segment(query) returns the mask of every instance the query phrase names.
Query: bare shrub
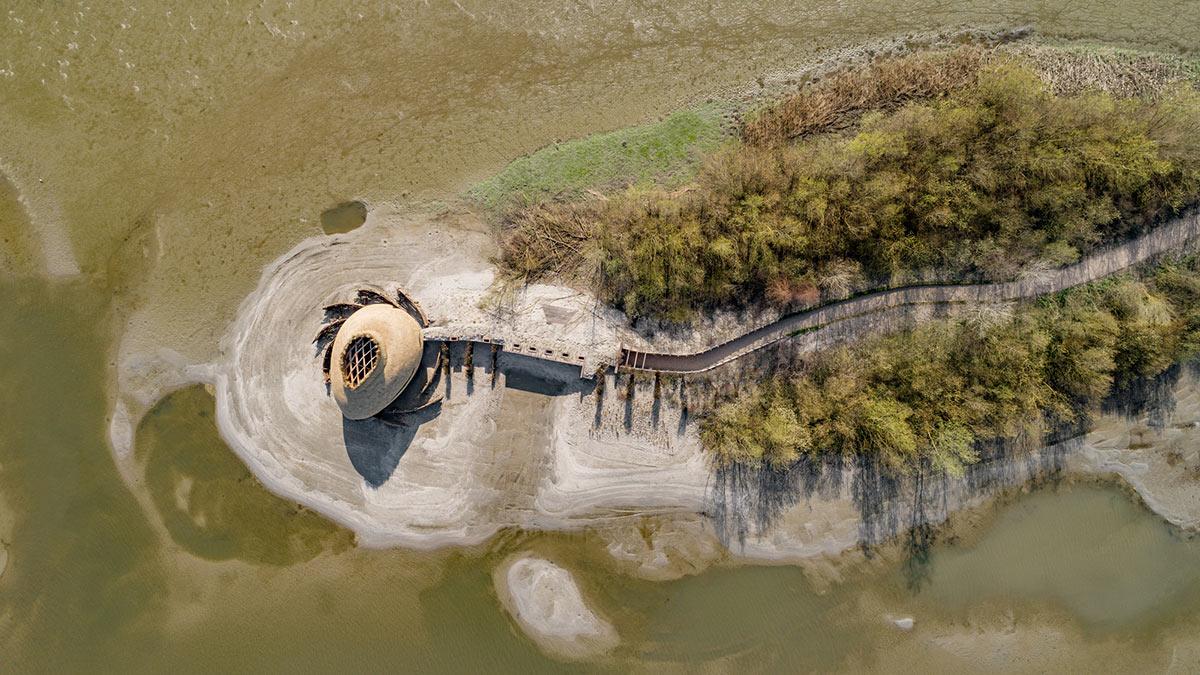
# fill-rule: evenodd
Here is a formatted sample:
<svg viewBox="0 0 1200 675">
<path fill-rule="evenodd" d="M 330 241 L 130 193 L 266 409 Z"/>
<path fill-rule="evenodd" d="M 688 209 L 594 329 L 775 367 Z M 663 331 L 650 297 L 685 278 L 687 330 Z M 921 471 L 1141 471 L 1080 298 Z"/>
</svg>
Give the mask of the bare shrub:
<svg viewBox="0 0 1200 675">
<path fill-rule="evenodd" d="M 549 203 L 536 205 L 513 214 L 510 225 L 506 227 L 500 243 L 500 256 L 502 267 L 514 277 L 531 280 L 547 276 L 570 277 L 583 273 L 586 262 L 594 256 L 589 256 L 599 220 L 588 204 Z"/>
<path fill-rule="evenodd" d="M 969 46 L 946 51 L 929 52 L 880 60 L 866 68 L 841 72 L 825 78 L 773 106 L 763 110 L 745 125 L 743 135 L 746 142 L 761 145 L 779 143 L 810 134 L 845 127 L 867 110 L 892 110 L 910 101 L 932 98 L 972 84 L 984 62 L 985 51 L 977 47 Z"/>
</svg>

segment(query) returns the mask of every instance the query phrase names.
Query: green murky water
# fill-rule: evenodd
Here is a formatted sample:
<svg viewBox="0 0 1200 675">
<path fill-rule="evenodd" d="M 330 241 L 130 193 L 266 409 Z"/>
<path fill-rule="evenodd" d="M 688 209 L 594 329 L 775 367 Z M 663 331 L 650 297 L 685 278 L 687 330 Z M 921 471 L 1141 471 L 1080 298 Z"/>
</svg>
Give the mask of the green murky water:
<svg viewBox="0 0 1200 675">
<path fill-rule="evenodd" d="M 23 670 L 322 670 L 394 668 L 444 672 L 559 668 L 517 632 L 498 607 L 489 570 L 509 552 L 536 548 L 574 570 L 598 608 L 613 620 L 625 641 L 617 653 L 589 667 L 612 671 L 706 664 L 719 670 L 888 669 L 898 664 L 937 667 L 956 664 L 953 651 L 931 649 L 929 635 L 952 635 L 963 626 L 988 634 L 1067 625 L 1071 634 L 1058 649 L 1063 665 L 1082 666 L 1104 656 L 1109 665 L 1154 666 L 1167 657 L 1166 641 L 1200 621 L 1200 543 L 1184 540 L 1117 490 L 1086 487 L 1039 491 L 1002 508 L 972 545 L 936 546 L 915 588 L 908 569 L 890 562 L 850 567 L 837 584 L 816 583 L 800 569 L 789 567 L 720 568 L 672 583 L 643 582 L 609 572 L 604 546 L 588 535 L 508 535 L 481 549 L 431 554 L 353 549 L 345 532 L 263 490 L 214 432 L 212 397 L 198 386 L 170 395 L 150 412 L 137 432 L 138 458 L 152 503 L 144 511 L 119 479 L 102 441 L 103 377 L 92 364 L 103 357 L 92 326 L 104 325 L 87 286 L 58 286 L 49 294 L 7 284 L 0 291 L 11 320 L 1 329 L 0 354 L 10 366 L 0 404 L 24 423 L 7 431 L 0 446 L 0 489 L 16 518 L 10 565 L 0 583 L 0 644 L 7 662 Z M 906 615 L 917 619 L 913 632 L 900 631 L 888 620 Z M 1016 615 L 1014 626 L 995 628 L 995 618 Z M 1050 638 L 1035 632 L 1029 643 L 1043 649 Z"/>
<path fill-rule="evenodd" d="M 29 224 L 19 200 L 19 193 L 9 181 L 0 174 L 0 274 L 11 276 L 24 276 L 33 273 L 36 268 L 32 257 L 36 251 L 30 235 Z"/>
<path fill-rule="evenodd" d="M 524 671 L 554 668 L 502 615 L 491 588 L 490 570 L 504 555 L 531 545 L 557 553 L 624 637 L 621 649 L 593 669 L 688 669 L 985 668 L 990 654 L 1008 654 L 1008 667 L 1150 669 L 1189 665 L 1186 639 L 1200 622 L 1199 550 L 1112 490 L 1084 489 L 1035 494 L 1004 510 L 973 546 L 935 548 L 918 591 L 901 565 L 864 565 L 828 587 L 795 568 L 722 568 L 669 584 L 635 581 L 610 572 L 602 544 L 585 535 L 511 535 L 477 550 L 431 553 L 355 550 L 346 532 L 266 493 L 215 436 L 211 398 L 195 387 L 161 401 L 138 429 L 136 490 L 126 487 L 106 447 L 106 413 L 116 342 L 131 334 L 200 362 L 212 355 L 225 324 L 266 263 L 307 235 L 354 226 L 355 212 L 321 218 L 322 209 L 349 199 L 403 209 L 451 197 L 523 154 L 549 143 L 650 120 L 809 57 L 818 50 L 885 36 L 971 24 L 1031 24 L 1047 34 L 1195 53 L 1200 10 L 1187 0 L 938 2 L 681 3 L 652 9 L 637 3 L 406 3 L 179 3 L 163 1 L 92 5 L 16 0 L 0 12 L 0 359 L 0 527 L 11 557 L 0 581 L 0 664 L 17 671 L 314 670 Z M 49 253 L 77 260 L 83 276 L 50 284 L 35 278 Z M 887 618 L 915 616 L 916 629 L 901 632 Z"/>
<path fill-rule="evenodd" d="M 367 214 L 367 206 L 359 201 L 341 203 L 322 212 L 320 218 L 323 231 L 327 234 L 345 233 L 354 230 L 365 222 Z"/>
<path fill-rule="evenodd" d="M 1040 492 L 1008 507 L 974 548 L 941 552 L 933 562 L 927 582 L 926 600 L 960 612 L 974 603 L 993 598 L 1050 602 L 1063 607 L 1088 627 L 1100 631 L 1121 629 L 1200 608 L 1200 547 L 1131 505 L 1128 496 L 1116 490 L 1074 489 L 1066 496 Z"/>
<path fill-rule="evenodd" d="M 304 508 L 275 498 L 257 486 L 254 478 L 240 460 L 224 446 L 215 426 L 215 403 L 203 387 L 195 386 L 167 396 L 146 415 L 138 431 L 136 456 L 144 468 L 146 485 L 158 514 L 173 541 L 189 553 L 208 560 L 238 559 L 256 564 L 283 565 L 306 561 L 325 551 L 343 552 L 354 544 L 351 534 Z"/>
</svg>

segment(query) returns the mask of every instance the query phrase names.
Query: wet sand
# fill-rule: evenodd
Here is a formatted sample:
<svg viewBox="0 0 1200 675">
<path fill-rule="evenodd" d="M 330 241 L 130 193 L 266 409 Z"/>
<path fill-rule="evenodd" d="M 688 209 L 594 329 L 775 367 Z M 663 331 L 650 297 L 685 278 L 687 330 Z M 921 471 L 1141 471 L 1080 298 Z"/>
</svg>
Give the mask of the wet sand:
<svg viewBox="0 0 1200 675">
<path fill-rule="evenodd" d="M 588 607 L 574 580 L 568 571 L 547 560 L 529 556 L 519 556 L 498 566 L 494 574 L 497 593 L 503 605 L 527 634 L 549 653 L 559 658 L 570 660 L 594 658 L 612 650 L 620 642 L 617 634 L 611 625 Z"/>
</svg>

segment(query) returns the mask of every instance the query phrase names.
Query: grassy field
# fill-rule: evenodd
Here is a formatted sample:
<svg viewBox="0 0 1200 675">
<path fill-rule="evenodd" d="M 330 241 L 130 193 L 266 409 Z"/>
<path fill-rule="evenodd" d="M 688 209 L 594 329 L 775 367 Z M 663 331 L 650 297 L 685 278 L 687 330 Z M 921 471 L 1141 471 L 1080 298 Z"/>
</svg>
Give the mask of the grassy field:
<svg viewBox="0 0 1200 675">
<path fill-rule="evenodd" d="M 599 134 L 550 146 L 514 161 L 495 176 L 471 188 L 467 196 L 490 210 L 503 211 L 553 198 L 566 199 L 578 198 L 588 189 L 607 190 L 637 183 L 655 183 L 668 186 L 683 183 L 691 178 L 702 156 L 718 147 L 729 134 L 728 107 L 717 103 L 675 112 L 661 121 Z"/>
</svg>

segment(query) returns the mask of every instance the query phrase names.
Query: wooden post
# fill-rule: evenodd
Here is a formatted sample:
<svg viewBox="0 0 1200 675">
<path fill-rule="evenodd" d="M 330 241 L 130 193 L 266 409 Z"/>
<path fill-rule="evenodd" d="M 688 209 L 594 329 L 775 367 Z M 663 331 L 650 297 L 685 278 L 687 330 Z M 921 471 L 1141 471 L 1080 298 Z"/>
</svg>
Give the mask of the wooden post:
<svg viewBox="0 0 1200 675">
<path fill-rule="evenodd" d="M 498 375 L 498 357 L 500 346 L 495 343 L 491 343 L 491 385 L 494 387 L 497 381 Z"/>
</svg>

